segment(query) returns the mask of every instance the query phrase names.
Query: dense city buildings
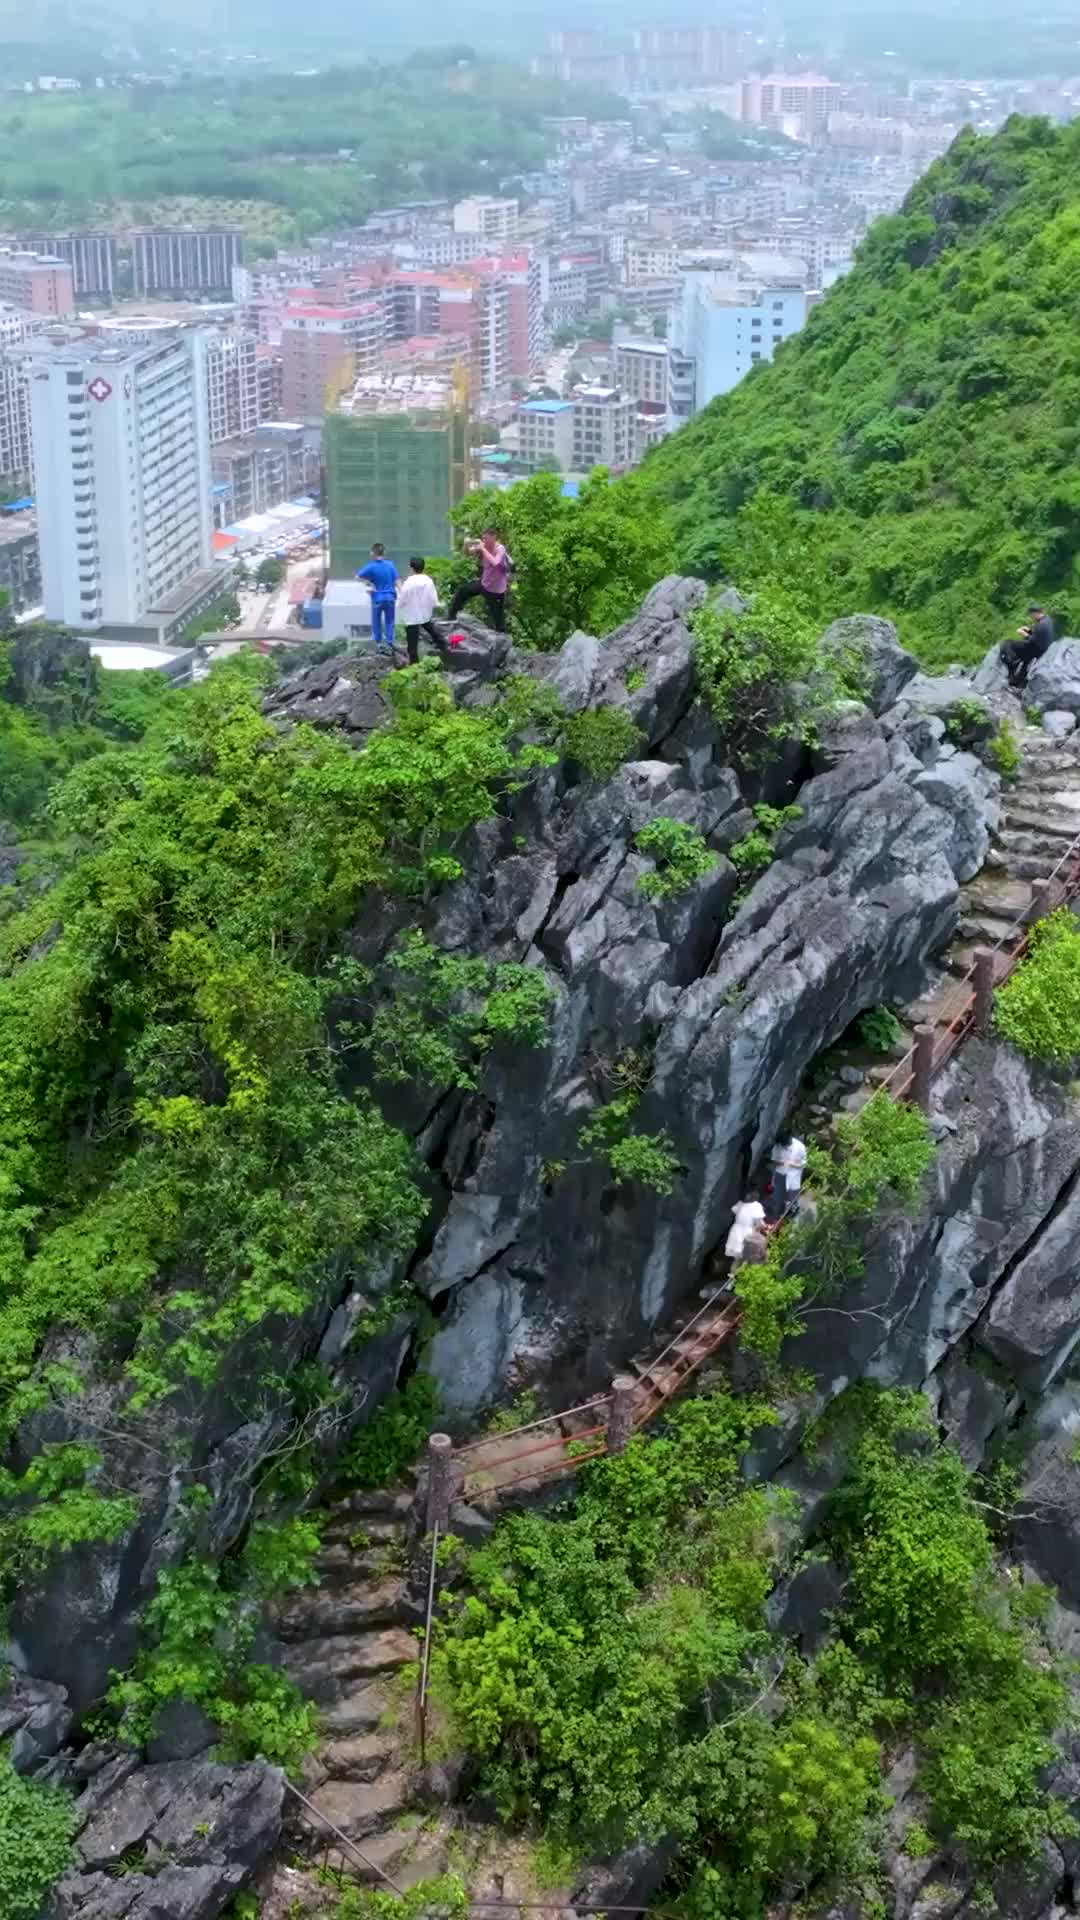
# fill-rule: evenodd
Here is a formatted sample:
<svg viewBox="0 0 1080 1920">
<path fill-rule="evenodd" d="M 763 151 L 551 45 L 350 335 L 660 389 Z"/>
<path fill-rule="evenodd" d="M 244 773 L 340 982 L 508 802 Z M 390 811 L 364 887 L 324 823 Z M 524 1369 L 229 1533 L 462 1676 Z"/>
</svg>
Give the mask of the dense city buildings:
<svg viewBox="0 0 1080 1920">
<path fill-rule="evenodd" d="M 147 345 L 105 344 L 98 337 L 55 343 L 44 337 L 31 342 L 31 417 L 45 617 L 82 630 L 118 627 L 178 631 L 220 588 L 211 569 L 210 469 L 204 341 L 198 329 L 166 333 Z"/>
<path fill-rule="evenodd" d="M 260 427 L 238 439 L 225 441 L 212 448 L 211 461 L 214 524 L 219 530 L 254 515 L 266 513 L 286 502 L 319 488 L 319 451 L 311 445 L 300 423 L 279 422 Z"/>
<path fill-rule="evenodd" d="M 73 278 L 71 266 L 56 255 L 0 247 L 0 300 L 28 313 L 47 318 L 61 319 L 73 313 L 75 306 Z"/>
</svg>

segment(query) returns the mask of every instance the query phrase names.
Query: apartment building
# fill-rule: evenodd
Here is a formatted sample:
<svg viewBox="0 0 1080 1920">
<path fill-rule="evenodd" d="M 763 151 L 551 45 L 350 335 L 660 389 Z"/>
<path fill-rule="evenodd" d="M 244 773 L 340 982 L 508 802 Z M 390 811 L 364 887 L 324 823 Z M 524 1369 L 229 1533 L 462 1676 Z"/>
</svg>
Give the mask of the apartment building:
<svg viewBox="0 0 1080 1920">
<path fill-rule="evenodd" d="M 258 428 L 243 437 L 221 443 L 211 450 L 211 467 L 215 501 L 215 519 L 222 527 L 255 514 L 267 512 L 318 485 L 318 454 L 306 445 L 305 429 L 298 424 L 282 423 Z"/>
<path fill-rule="evenodd" d="M 575 466 L 575 429 L 576 407 L 573 400 L 537 399 L 520 402 L 515 411 L 519 459 L 532 468 L 556 467 L 561 471 L 569 471 Z"/>
<path fill-rule="evenodd" d="M 29 344 L 30 398 L 45 617 L 82 630 L 119 626 L 155 627 L 164 634 L 177 629 L 220 590 L 211 562 L 210 466 L 204 341 L 200 330 L 166 332 L 148 344 L 106 344 L 92 336 L 62 344 L 39 339 Z"/>
<path fill-rule="evenodd" d="M 56 255 L 0 247 L 0 299 L 25 312 L 46 318 L 62 319 L 75 311 L 74 284 L 71 266 Z"/>
<path fill-rule="evenodd" d="M 385 336 L 383 300 L 366 300 L 343 306 L 305 306 L 287 309 L 281 330 L 282 408 L 287 419 L 313 423 L 321 420 L 327 408 L 361 374 L 376 369 Z"/>
<path fill-rule="evenodd" d="M 669 397 L 670 355 L 666 342 L 655 340 L 621 339 L 616 337 L 613 350 L 615 384 L 635 401 L 645 401 L 666 409 Z"/>
<path fill-rule="evenodd" d="M 41 570 L 36 515 L 28 510 L 16 513 L 0 513 L 0 594 L 6 594 L 8 607 L 16 615 L 41 605 Z"/>
<path fill-rule="evenodd" d="M 0 483 L 20 482 L 32 473 L 32 450 L 28 380 L 22 355 L 14 352 L 0 353 Z"/>
<path fill-rule="evenodd" d="M 113 300 L 120 273 L 119 244 L 116 234 L 92 230 L 72 230 L 65 233 L 20 233 L 19 246 L 30 251 L 54 255 L 67 263 L 72 269 L 75 295 L 79 298 Z"/>
<path fill-rule="evenodd" d="M 243 236 L 240 228 L 180 226 L 132 229 L 131 237 L 133 289 L 135 296 L 177 297 L 190 294 L 230 293 L 233 268 L 243 263 Z"/>
<path fill-rule="evenodd" d="M 574 397 L 574 467 L 586 471 L 593 466 L 602 465 L 614 472 L 625 471 L 634 462 L 636 402 L 613 387 L 592 386 L 578 389 Z"/>
<path fill-rule="evenodd" d="M 484 252 L 495 246 L 502 246 L 516 236 L 519 220 L 519 204 L 516 199 L 477 195 L 461 200 L 454 205 L 452 219 L 453 229 L 456 234 L 475 236 Z"/>
<path fill-rule="evenodd" d="M 206 330 L 206 359 L 209 433 L 211 446 L 215 446 L 253 431 L 259 423 L 258 343 L 252 336 L 226 326 Z"/>
<path fill-rule="evenodd" d="M 674 244 L 657 236 L 633 234 L 627 235 L 623 248 L 623 277 L 626 284 L 632 286 L 659 279 L 670 279 L 676 269 L 677 249 Z"/>
</svg>

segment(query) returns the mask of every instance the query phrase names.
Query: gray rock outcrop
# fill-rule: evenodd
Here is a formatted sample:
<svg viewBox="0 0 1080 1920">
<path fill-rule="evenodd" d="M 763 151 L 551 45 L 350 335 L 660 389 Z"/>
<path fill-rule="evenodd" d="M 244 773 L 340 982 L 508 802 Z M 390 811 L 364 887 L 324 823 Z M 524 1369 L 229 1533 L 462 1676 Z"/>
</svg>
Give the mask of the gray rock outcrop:
<svg viewBox="0 0 1080 1920">
<path fill-rule="evenodd" d="M 851 657 L 859 662 L 865 681 L 867 702 L 876 715 L 892 707 L 919 671 L 917 661 L 900 646 L 896 630 L 890 621 L 872 615 L 853 615 L 836 620 L 826 631 L 822 643 L 827 651 Z"/>
<path fill-rule="evenodd" d="M 1044 655 L 1033 663 L 1029 672 L 1025 699 L 1041 708 L 1080 714 L 1080 640 L 1064 636 L 1052 644 Z"/>
<path fill-rule="evenodd" d="M 141 1767 L 132 1753 L 110 1762 L 92 1779 L 77 1804 L 76 1865 L 60 1879 L 46 1905 L 42 1920 L 214 1920 L 244 1887 L 280 1838 L 284 1786 L 282 1773 L 261 1763 L 229 1767 L 202 1760 Z"/>
</svg>

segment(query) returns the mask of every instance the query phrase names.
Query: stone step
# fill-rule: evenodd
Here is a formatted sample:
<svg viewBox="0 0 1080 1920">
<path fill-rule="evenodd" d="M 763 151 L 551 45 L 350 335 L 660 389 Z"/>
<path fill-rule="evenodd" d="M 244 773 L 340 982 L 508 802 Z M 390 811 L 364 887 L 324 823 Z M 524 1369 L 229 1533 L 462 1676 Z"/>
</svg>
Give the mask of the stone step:
<svg viewBox="0 0 1080 1920">
<path fill-rule="evenodd" d="M 1052 849 L 1040 855 L 1016 853 L 1010 856 L 1008 864 L 1010 873 L 1015 877 L 1033 880 L 1049 878 L 1054 872 L 1060 858 L 1060 853 Z"/>
<path fill-rule="evenodd" d="M 403 1625 L 409 1617 L 407 1586 L 401 1578 L 388 1577 L 380 1580 L 359 1581 L 351 1587 L 312 1587 L 296 1594 L 277 1613 L 276 1624 L 279 1637 L 289 1642 L 331 1637 L 383 1626 Z"/>
<path fill-rule="evenodd" d="M 408 1770 L 399 1769 L 371 1782 L 344 1780 L 329 1780 L 308 1795 L 314 1807 L 348 1838 L 361 1842 L 390 1824 L 395 1817 L 411 1808 L 414 1796 L 414 1777 Z M 300 1822 L 313 1839 L 326 1839 L 325 1831 L 303 1807 L 299 1815 Z"/>
<path fill-rule="evenodd" d="M 355 1546 L 359 1550 L 365 1550 L 370 1546 L 402 1542 L 406 1531 L 403 1520 L 366 1516 L 350 1511 L 345 1503 L 339 1503 L 329 1513 L 322 1525 L 322 1538 L 325 1543 L 344 1543 Z"/>
<path fill-rule="evenodd" d="M 1004 937 L 1013 934 L 1015 930 L 1011 921 L 985 914 L 965 915 L 958 925 L 958 932 L 965 941 L 994 946 Z"/>
<path fill-rule="evenodd" d="M 403 1523 L 407 1522 L 416 1494 L 408 1488 L 396 1487 L 387 1489 L 365 1490 L 356 1490 L 345 1495 L 334 1503 L 334 1511 L 381 1519 L 397 1519 Z"/>
<path fill-rule="evenodd" d="M 319 1760 L 329 1779 L 356 1782 L 371 1782 L 386 1772 L 393 1762 L 400 1758 L 400 1742 L 394 1734 L 375 1732 L 357 1733 L 329 1743 L 320 1749 Z"/>
<path fill-rule="evenodd" d="M 994 880 L 976 880 L 961 892 L 961 911 L 965 913 L 974 912 L 1012 920 L 1027 911 L 1031 904 L 1032 894 L 1030 885 L 1022 879 Z"/>
<path fill-rule="evenodd" d="M 361 1843 L 368 1865 L 344 1849 L 335 1851 L 333 1838 L 324 1827 L 318 1826 L 319 1839 L 314 1832 L 318 1824 L 311 1820 L 304 1832 L 311 1856 L 321 1858 L 324 1845 L 330 1842 L 330 1867 L 343 1869 L 345 1882 L 385 1886 L 380 1875 L 387 1875 L 398 1887 L 406 1890 L 424 1880 L 436 1877 L 447 1870 L 449 1854 L 444 1841 L 410 1827 L 394 1827 L 370 1835 Z M 294 1912 L 319 1914 L 326 1911 L 326 1888 L 319 1885 L 319 1903 L 312 1908 L 301 1906 L 297 1909 L 291 1902 L 281 1905 L 280 1912 L 287 1914 Z M 284 1892 L 292 1893 L 293 1881 L 284 1882 Z"/>
<path fill-rule="evenodd" d="M 1004 818 L 1007 827 L 1036 832 L 1043 838 L 1068 843 L 1075 839 L 1080 829 L 1080 820 L 1075 820 L 1052 809 L 1027 807 L 1010 803 L 1005 809 Z"/>
<path fill-rule="evenodd" d="M 364 1548 L 355 1548 L 346 1541 L 333 1542 L 321 1548 L 311 1564 L 323 1586 L 339 1586 L 356 1582 L 362 1575 L 380 1579 L 394 1573 L 403 1565 L 406 1557 L 406 1544 L 404 1538 Z"/>
<path fill-rule="evenodd" d="M 1055 859 L 1060 857 L 1060 844 L 1053 840 L 1049 840 L 1040 832 L 1034 829 L 1020 829 L 1005 826 L 996 836 L 1000 849 L 1010 858 L 1015 855 L 1028 856 L 1038 856 L 1049 852 Z"/>
<path fill-rule="evenodd" d="M 348 1635 L 328 1635 L 286 1646 L 283 1664 L 286 1671 L 306 1696 L 318 1704 L 331 1702 L 344 1691 L 347 1682 L 398 1670 L 418 1658 L 418 1643 L 415 1637 L 399 1626 L 382 1630 Z"/>
<path fill-rule="evenodd" d="M 396 1704 L 385 1683 L 375 1680 L 363 1683 L 352 1689 L 343 1689 L 338 1697 L 320 1705 L 320 1721 L 324 1734 L 338 1738 L 375 1730 L 385 1718 L 394 1712 Z"/>
</svg>

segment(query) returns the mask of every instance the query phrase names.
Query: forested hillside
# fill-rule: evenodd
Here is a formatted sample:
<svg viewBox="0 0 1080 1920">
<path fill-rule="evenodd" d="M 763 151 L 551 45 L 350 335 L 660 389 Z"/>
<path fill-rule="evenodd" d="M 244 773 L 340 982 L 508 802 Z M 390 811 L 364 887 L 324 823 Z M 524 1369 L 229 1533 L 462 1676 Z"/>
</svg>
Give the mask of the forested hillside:
<svg viewBox="0 0 1080 1920">
<path fill-rule="evenodd" d="M 184 205 L 185 196 L 206 200 L 205 215 L 241 220 L 256 241 L 306 236 L 325 227 L 364 219 L 374 206 L 402 197 L 457 194 L 487 187 L 541 164 L 547 148 L 541 118 L 551 111 L 621 112 L 615 98 L 553 87 L 510 66 L 479 59 L 464 75 L 456 61 L 461 49 L 447 48 L 398 66 L 378 65 L 378 113 L 372 111 L 375 82 L 370 63 L 319 74 L 266 75 L 66 95 L 14 97 L 0 107 L 0 228 L 99 220 L 110 226 L 157 217 L 196 218 L 200 209 Z"/>
<path fill-rule="evenodd" d="M 975 659 L 993 640 L 1011 632 L 1033 592 L 1062 614 L 1072 632 L 1080 612 L 1080 474 L 1080 344 L 1073 308 L 1080 274 L 1080 130 L 1017 117 L 992 139 L 964 133 L 922 179 L 898 214 L 876 223 L 855 266 L 778 355 L 661 447 L 647 466 L 651 481 L 675 513 L 683 560 L 692 568 L 735 577 L 743 586 L 778 580 L 816 615 L 855 605 L 895 617 L 904 640 L 932 663 Z"/>
</svg>

